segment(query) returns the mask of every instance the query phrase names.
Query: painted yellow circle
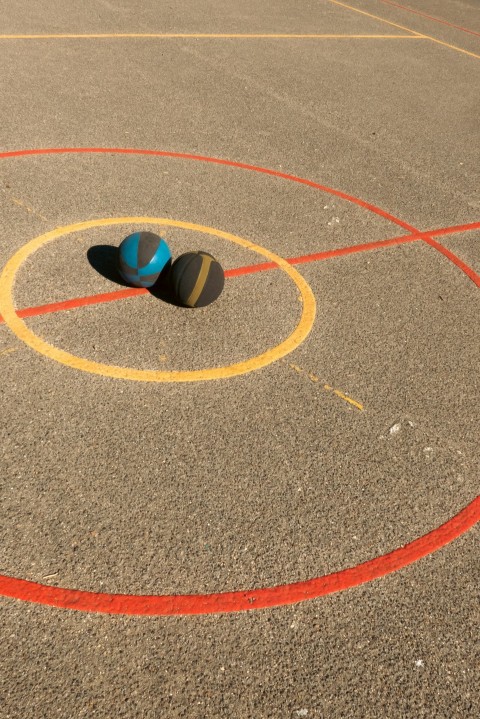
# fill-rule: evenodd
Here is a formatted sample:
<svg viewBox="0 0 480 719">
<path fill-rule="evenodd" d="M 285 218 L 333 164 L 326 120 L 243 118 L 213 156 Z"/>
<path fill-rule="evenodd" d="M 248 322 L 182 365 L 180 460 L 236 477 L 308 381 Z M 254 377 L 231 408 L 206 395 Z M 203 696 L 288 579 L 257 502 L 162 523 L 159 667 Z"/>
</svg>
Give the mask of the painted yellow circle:
<svg viewBox="0 0 480 719">
<path fill-rule="evenodd" d="M 284 259 L 272 252 L 247 240 L 232 234 L 206 226 L 163 218 L 137 217 L 121 217 L 92 220 L 57 228 L 34 239 L 18 250 L 6 264 L 0 277 L 0 312 L 5 322 L 16 336 L 33 349 L 49 358 L 73 368 L 95 374 L 119 379 L 152 382 L 189 382 L 228 378 L 250 372 L 266 366 L 290 353 L 304 341 L 313 326 L 316 308 L 315 298 L 311 289 L 302 276 Z M 235 243 L 264 257 L 273 262 L 291 278 L 299 290 L 302 303 L 302 313 L 298 324 L 288 338 L 269 350 L 244 361 L 225 366 L 189 371 L 168 371 L 135 369 L 100 363 L 74 355 L 49 344 L 34 333 L 16 313 L 13 301 L 13 288 L 18 270 L 28 257 L 46 244 L 63 236 L 96 227 L 134 223 L 174 227 L 206 233 Z"/>
</svg>

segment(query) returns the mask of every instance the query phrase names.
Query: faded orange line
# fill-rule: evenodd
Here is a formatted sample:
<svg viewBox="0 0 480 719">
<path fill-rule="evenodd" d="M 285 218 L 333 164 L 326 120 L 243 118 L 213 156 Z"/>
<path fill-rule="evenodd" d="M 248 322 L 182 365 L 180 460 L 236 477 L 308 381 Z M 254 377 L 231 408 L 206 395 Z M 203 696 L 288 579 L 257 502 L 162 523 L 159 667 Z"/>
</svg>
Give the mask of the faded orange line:
<svg viewBox="0 0 480 719">
<path fill-rule="evenodd" d="M 394 2 L 391 0 L 381 0 L 379 1 L 401 9 L 408 12 L 413 13 L 431 20 L 445 25 L 464 32 L 475 35 L 480 37 L 480 33 L 464 27 L 455 24 L 440 18 L 433 16 L 427 14 L 423 12 L 401 4 Z"/>
<path fill-rule="evenodd" d="M 394 23 L 381 17 L 365 11 L 337 0 L 328 0 L 329 2 L 377 20 L 384 23 L 415 34 L 418 37 L 428 39 L 433 42 L 449 48 L 480 60 L 480 55 L 451 44 L 424 33 L 419 33 L 405 26 Z"/>
</svg>

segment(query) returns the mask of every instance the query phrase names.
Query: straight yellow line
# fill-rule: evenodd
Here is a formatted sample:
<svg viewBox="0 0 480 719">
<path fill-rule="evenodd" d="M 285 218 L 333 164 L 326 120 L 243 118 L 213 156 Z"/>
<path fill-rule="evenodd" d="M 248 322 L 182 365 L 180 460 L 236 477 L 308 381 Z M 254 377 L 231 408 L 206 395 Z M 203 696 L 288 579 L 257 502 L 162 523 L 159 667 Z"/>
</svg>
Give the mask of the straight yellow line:
<svg viewBox="0 0 480 719">
<path fill-rule="evenodd" d="M 414 34 L 415 37 L 426 39 L 472 57 L 480 59 L 480 55 L 438 39 L 432 36 L 423 33 L 419 33 L 409 28 L 390 21 L 378 16 L 342 2 L 338 0 L 328 0 L 332 3 L 377 20 L 384 23 Z"/>
<path fill-rule="evenodd" d="M 480 59 L 480 55 L 474 53 L 466 50 L 457 46 L 450 44 L 428 35 L 424 35 L 424 38 L 429 40 L 433 42 L 444 46 L 475 58 Z"/>
<path fill-rule="evenodd" d="M 138 38 L 173 39 L 292 39 L 412 39 L 424 37 L 418 34 L 399 35 L 371 34 L 256 34 L 220 33 L 216 34 L 184 33 L 103 33 L 99 34 L 22 34 L 10 35 L 6 34 L 0 35 L 0 40 L 37 39 L 132 39 Z"/>
<path fill-rule="evenodd" d="M 297 365 L 292 363 L 289 364 L 289 365 L 291 369 L 292 369 L 298 373 L 300 374 L 303 373 L 303 369 Z"/>
<path fill-rule="evenodd" d="M 37 216 L 41 218 L 42 220 L 47 221 L 47 218 L 43 215 L 27 205 L 25 202 L 14 197 L 11 197 L 12 202 L 18 206 L 19 206 L 23 208 L 28 212 Z"/>
<path fill-rule="evenodd" d="M 334 389 L 333 391 L 335 395 L 336 395 L 345 401 L 349 403 L 357 408 L 363 412 L 364 408 L 362 404 L 354 400 L 343 393 L 341 391 Z"/>
<path fill-rule="evenodd" d="M 427 37 L 422 34 L 412 30 L 411 29 L 393 22 L 386 20 L 385 19 L 368 12 L 339 1 L 340 0 L 329 0 L 329 2 L 356 12 L 366 16 L 383 22 L 389 25 L 408 32 L 411 33 L 418 37 Z"/>
<path fill-rule="evenodd" d="M 361 411 L 364 411 L 364 406 L 359 402 L 351 398 L 339 390 L 327 384 L 323 384 L 323 388 L 325 391 L 332 392 L 337 396 L 343 400 L 354 406 Z M 305 374 L 311 382 L 316 383 L 320 381 L 319 377 L 313 373 L 309 372 L 305 370 L 301 367 L 293 363 L 288 363 L 288 366 L 293 370 L 299 374 Z"/>
</svg>

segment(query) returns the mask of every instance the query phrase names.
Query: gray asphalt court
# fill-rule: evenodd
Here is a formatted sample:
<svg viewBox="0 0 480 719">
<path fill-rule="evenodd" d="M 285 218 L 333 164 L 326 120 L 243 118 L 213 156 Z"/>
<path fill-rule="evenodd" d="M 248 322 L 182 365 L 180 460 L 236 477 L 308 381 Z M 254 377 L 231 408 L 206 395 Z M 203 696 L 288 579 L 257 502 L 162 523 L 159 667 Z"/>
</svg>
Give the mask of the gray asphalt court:
<svg viewBox="0 0 480 719">
<path fill-rule="evenodd" d="M 88 0 L 73 4 L 51 0 L 0 2 L 0 403 L 1 411 L 0 718 L 253 719 L 466 719 L 480 716 L 479 630 L 480 310 L 480 4 L 478 0 L 297 0 L 183 0 Z M 141 229 L 164 237 L 174 256 L 201 249 L 215 256 L 226 272 L 223 294 L 207 308 L 185 309 L 158 292 L 128 287 L 116 273 L 117 249 L 124 236 Z"/>
</svg>

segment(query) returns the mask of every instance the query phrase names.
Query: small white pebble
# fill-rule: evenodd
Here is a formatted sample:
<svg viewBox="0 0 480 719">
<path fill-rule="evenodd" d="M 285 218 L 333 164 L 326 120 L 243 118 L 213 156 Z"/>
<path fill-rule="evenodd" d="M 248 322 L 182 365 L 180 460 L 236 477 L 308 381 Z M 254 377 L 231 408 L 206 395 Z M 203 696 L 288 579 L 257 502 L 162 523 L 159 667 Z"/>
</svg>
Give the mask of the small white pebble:
<svg viewBox="0 0 480 719">
<path fill-rule="evenodd" d="M 390 435 L 394 435 L 398 433 L 399 432 L 401 428 L 401 424 L 400 423 L 396 423 L 390 427 L 389 432 Z"/>
<path fill-rule="evenodd" d="M 424 661 L 425 660 L 419 659 L 415 661 L 415 665 L 417 668 L 424 667 Z"/>
</svg>

